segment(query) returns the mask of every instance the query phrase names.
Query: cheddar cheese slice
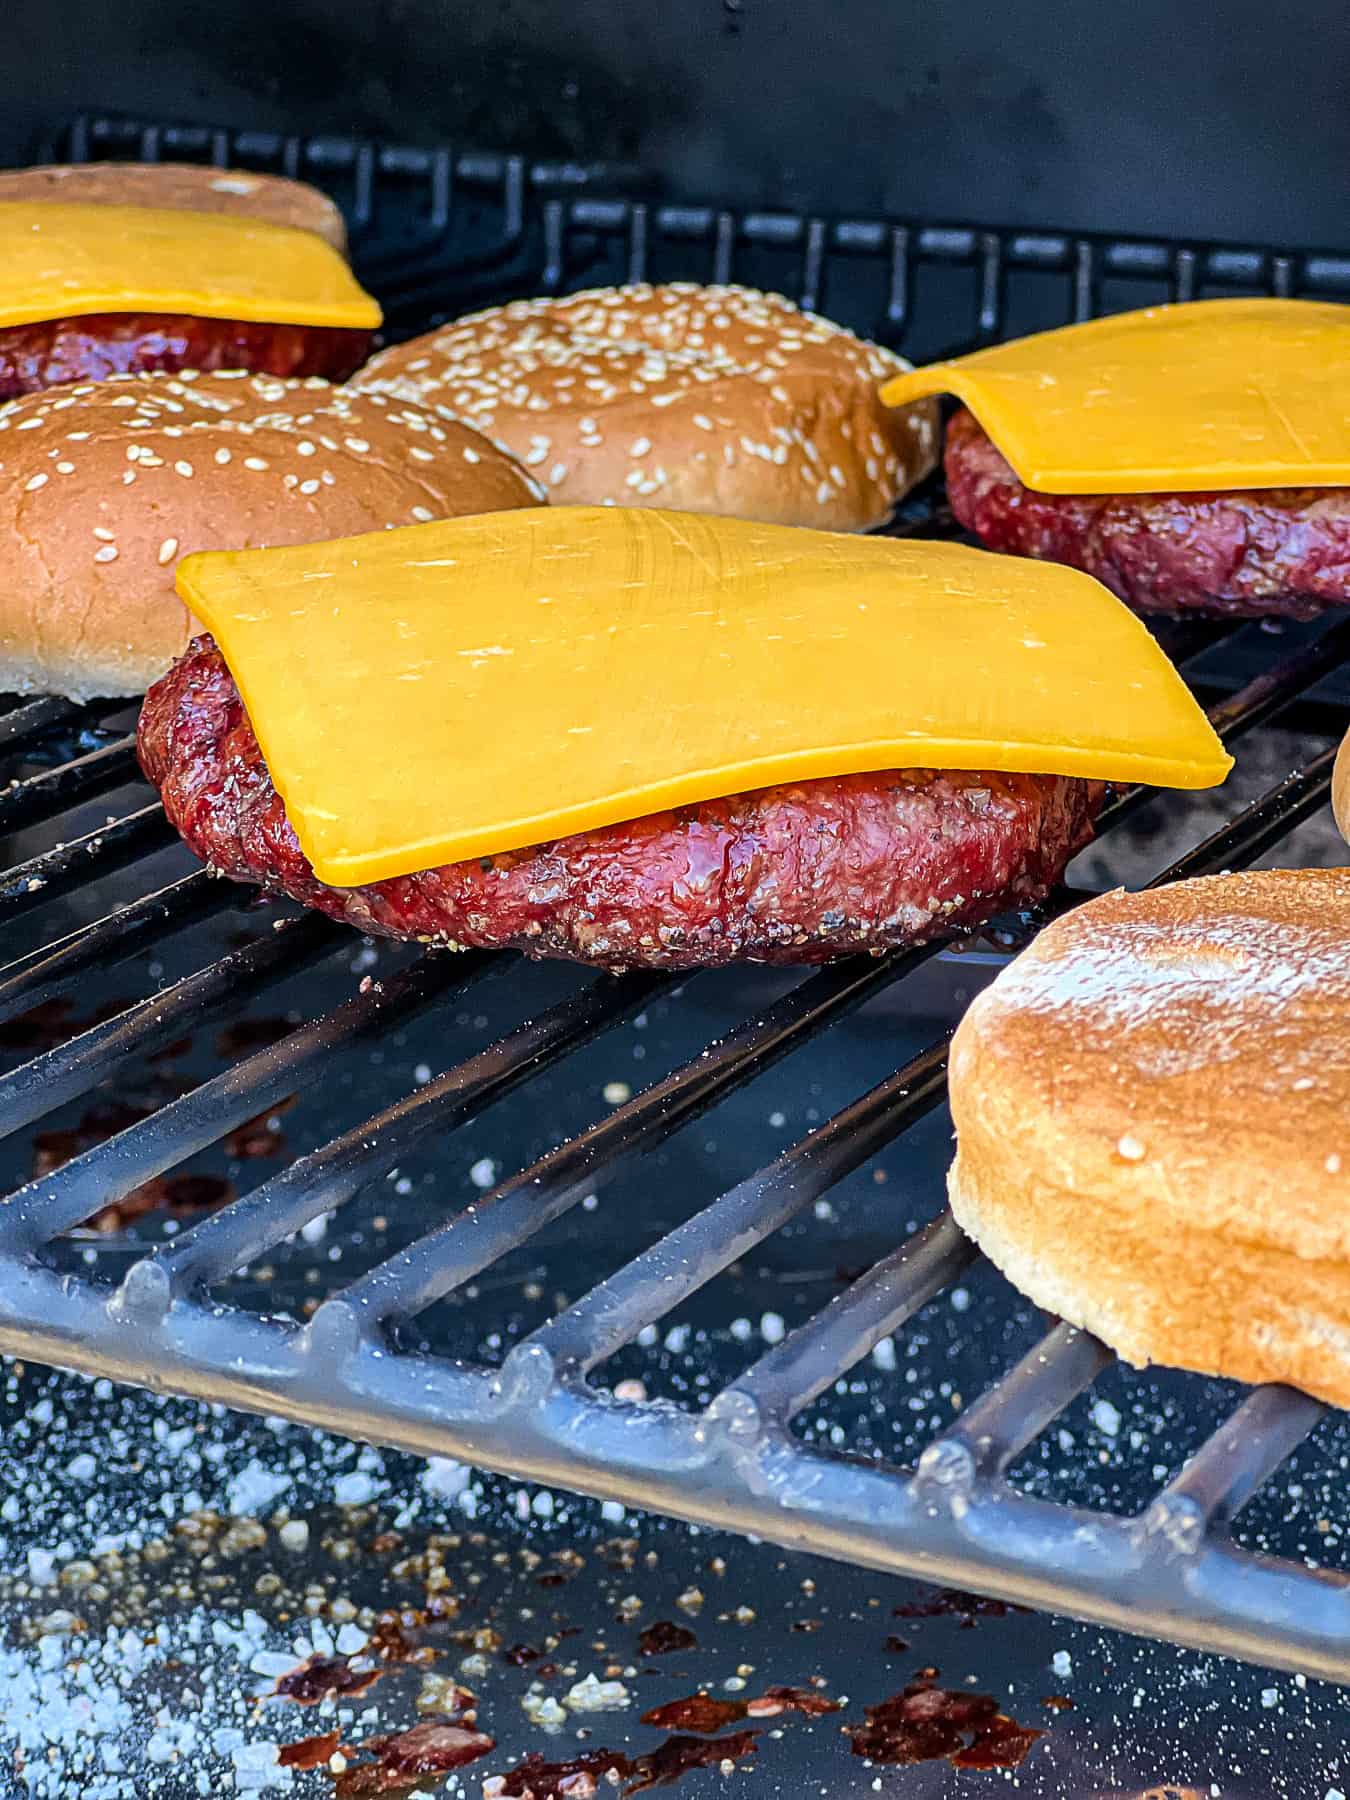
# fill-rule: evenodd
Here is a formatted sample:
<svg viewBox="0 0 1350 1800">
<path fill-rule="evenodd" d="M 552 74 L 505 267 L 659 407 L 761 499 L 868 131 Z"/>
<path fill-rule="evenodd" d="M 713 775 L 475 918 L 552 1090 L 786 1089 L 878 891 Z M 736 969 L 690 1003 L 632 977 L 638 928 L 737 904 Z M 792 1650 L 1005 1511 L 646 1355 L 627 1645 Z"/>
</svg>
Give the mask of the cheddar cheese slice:
<svg viewBox="0 0 1350 1800">
<path fill-rule="evenodd" d="M 360 287 L 343 257 L 321 237 L 309 231 L 230 214 L 104 204 L 0 201 L 0 327 L 47 319 L 101 313 L 152 312 L 247 321 L 372 329 L 382 321 L 378 303 Z"/>
<path fill-rule="evenodd" d="M 298 840 L 322 881 L 344 887 L 513 849 L 656 811 L 789 780 L 914 766 L 1029 771 L 1198 788 L 1218 783 L 1232 764 L 1185 686 L 1140 622 L 1092 578 L 1069 569 L 945 544 L 833 534 L 713 517 L 603 508 L 525 508 L 290 548 L 192 554 L 178 565 L 177 586 L 189 609 L 212 631 L 235 678 Z"/>
<path fill-rule="evenodd" d="M 1350 305 L 1259 298 L 1205 301 L 1142 310 L 1035 335 L 899 375 L 880 390 L 886 403 L 901 407 L 928 395 L 954 394 L 970 409 L 1026 487 L 1055 495 L 1350 486 Z"/>
</svg>

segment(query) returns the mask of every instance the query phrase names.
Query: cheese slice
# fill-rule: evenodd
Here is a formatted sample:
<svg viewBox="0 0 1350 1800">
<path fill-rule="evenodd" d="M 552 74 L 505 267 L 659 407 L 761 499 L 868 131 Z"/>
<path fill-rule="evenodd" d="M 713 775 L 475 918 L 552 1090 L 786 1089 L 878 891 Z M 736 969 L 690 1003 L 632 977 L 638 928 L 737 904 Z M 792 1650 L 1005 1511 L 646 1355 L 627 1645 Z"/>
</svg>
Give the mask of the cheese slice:
<svg viewBox="0 0 1350 1800">
<path fill-rule="evenodd" d="M 600 507 L 519 509 L 289 548 L 191 554 L 177 566 L 178 592 L 216 639 L 236 680 L 290 822 L 321 881 L 344 887 L 514 849 L 653 812 L 789 780 L 909 767 L 1030 771 L 1187 787 L 1215 785 L 1232 765 L 1201 711 L 1142 623 L 1092 578 L 1066 568 L 944 544 L 833 534 L 714 517 Z"/>
<path fill-rule="evenodd" d="M 344 258 L 317 233 L 236 215 L 101 203 L 0 202 L 0 327 L 62 317 L 121 312 L 176 313 L 208 318 L 370 329 L 381 324 L 380 306 L 359 285 Z"/>
<path fill-rule="evenodd" d="M 1145 309 L 1016 340 L 895 377 L 881 389 L 884 402 L 899 407 L 933 394 L 954 394 L 970 409 L 1026 487 L 1058 495 L 1350 486 L 1350 305 L 1260 298 L 1205 301 Z"/>
</svg>

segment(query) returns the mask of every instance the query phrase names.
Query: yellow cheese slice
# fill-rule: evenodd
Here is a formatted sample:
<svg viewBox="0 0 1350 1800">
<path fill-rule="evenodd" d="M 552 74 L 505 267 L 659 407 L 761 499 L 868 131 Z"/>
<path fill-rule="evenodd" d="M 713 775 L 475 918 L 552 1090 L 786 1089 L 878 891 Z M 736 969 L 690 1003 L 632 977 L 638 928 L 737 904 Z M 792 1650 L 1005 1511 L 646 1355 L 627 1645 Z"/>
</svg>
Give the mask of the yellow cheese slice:
<svg viewBox="0 0 1350 1800">
<path fill-rule="evenodd" d="M 908 767 L 1033 771 L 1200 788 L 1220 782 L 1232 764 L 1185 686 L 1141 623 L 1092 578 L 1066 568 L 949 545 L 826 533 L 705 516 L 603 508 L 525 508 L 290 548 L 193 554 L 178 564 L 178 592 L 214 635 L 237 682 L 288 818 L 321 880 L 345 887 L 550 840 L 566 834 L 787 780 Z"/>
<path fill-rule="evenodd" d="M 314 232 L 235 215 L 133 206 L 15 201 L 0 203 L 0 326 L 95 313 L 151 312 L 248 321 L 373 329 L 382 322 L 379 304 L 359 286 L 343 256 Z"/>
<path fill-rule="evenodd" d="M 1036 335 L 900 375 L 880 390 L 889 405 L 904 406 L 925 395 L 952 394 L 965 402 L 1026 487 L 1056 495 L 1350 486 L 1350 305 L 1259 298 L 1205 301 L 1142 310 Z"/>
</svg>

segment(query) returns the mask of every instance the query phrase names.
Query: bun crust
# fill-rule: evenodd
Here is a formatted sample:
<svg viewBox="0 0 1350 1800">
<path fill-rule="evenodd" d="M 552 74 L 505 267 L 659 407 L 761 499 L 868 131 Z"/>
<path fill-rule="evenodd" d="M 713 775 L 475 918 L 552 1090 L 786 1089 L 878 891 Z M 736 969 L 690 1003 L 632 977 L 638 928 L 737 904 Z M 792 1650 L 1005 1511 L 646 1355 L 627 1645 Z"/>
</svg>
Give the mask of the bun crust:
<svg viewBox="0 0 1350 1800">
<path fill-rule="evenodd" d="M 1339 749 L 1333 770 L 1332 793 L 1332 803 L 1335 820 L 1343 836 L 1350 840 L 1350 734 L 1348 732 Z"/>
<path fill-rule="evenodd" d="M 901 358 L 773 295 L 741 287 L 676 284 L 594 290 L 570 296 L 509 303 L 380 353 L 355 378 L 356 384 L 444 408 L 501 441 L 544 481 L 555 501 L 570 504 L 648 505 L 833 530 L 864 530 L 886 522 L 902 495 L 935 466 L 939 444 L 936 402 L 896 411 L 880 404 L 878 385 L 908 366 Z"/>
<path fill-rule="evenodd" d="M 515 462 L 470 428 L 383 395 L 357 394 L 322 380 L 190 373 L 122 377 L 24 396 L 0 408 L 0 690 L 60 693 L 74 699 L 141 693 L 185 649 L 194 628 L 174 589 L 174 564 L 189 551 L 301 543 L 447 516 L 537 505 L 543 493 Z"/>
<path fill-rule="evenodd" d="M 348 247 L 344 217 L 335 203 L 319 190 L 307 184 L 276 175 L 190 164 L 93 163 L 78 165 L 45 165 L 0 172 L 0 203 L 28 200 L 151 206 L 168 209 L 243 215 L 316 233 L 345 255 Z"/>
<path fill-rule="evenodd" d="M 1350 1406 L 1350 870 L 1245 872 L 1097 899 L 1052 924 L 971 1006 L 953 1041 L 950 1097 L 959 1145 L 949 1184 L 954 1216 L 1006 1275 L 1038 1304 L 1093 1332 L 1133 1364 L 1157 1362 L 1247 1382 L 1288 1382 L 1338 1406 Z"/>
</svg>

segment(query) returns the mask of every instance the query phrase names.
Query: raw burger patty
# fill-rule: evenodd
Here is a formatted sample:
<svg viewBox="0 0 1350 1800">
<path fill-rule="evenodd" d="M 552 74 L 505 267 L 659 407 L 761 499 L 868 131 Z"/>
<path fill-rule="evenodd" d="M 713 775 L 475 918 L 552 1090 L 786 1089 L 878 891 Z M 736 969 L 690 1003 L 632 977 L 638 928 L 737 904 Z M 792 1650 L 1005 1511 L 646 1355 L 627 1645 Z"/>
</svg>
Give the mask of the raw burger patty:
<svg viewBox="0 0 1350 1800">
<path fill-rule="evenodd" d="M 878 951 L 952 933 L 1043 897 L 1089 834 L 1101 785 L 1057 777 L 908 770 L 782 785 L 587 832 L 525 850 L 452 864 L 350 890 L 318 882 L 284 814 L 234 682 L 211 638 L 201 637 L 147 695 L 139 726 L 139 754 L 148 778 L 159 788 L 169 818 L 198 857 L 220 873 L 289 895 L 365 932 L 450 946 L 510 948 L 607 967 L 703 968 L 739 960 L 810 964 L 858 950 Z"/>
<path fill-rule="evenodd" d="M 1350 489 L 1281 489 L 1207 493 L 1056 496 L 1025 488 L 973 416 L 963 409 L 950 420 L 944 461 L 950 502 L 957 519 L 990 549 L 1059 562 L 1092 574 L 1138 612 L 1310 617 L 1327 608 L 1350 602 Z"/>
<path fill-rule="evenodd" d="M 192 316 L 120 313 L 80 316 L 20 324 L 0 329 L 0 400 L 54 386 L 122 374 L 158 371 L 245 369 L 251 372 L 292 377 L 320 376 L 338 382 L 356 370 L 365 359 L 374 333 L 361 329 L 208 319 Z"/>
</svg>

